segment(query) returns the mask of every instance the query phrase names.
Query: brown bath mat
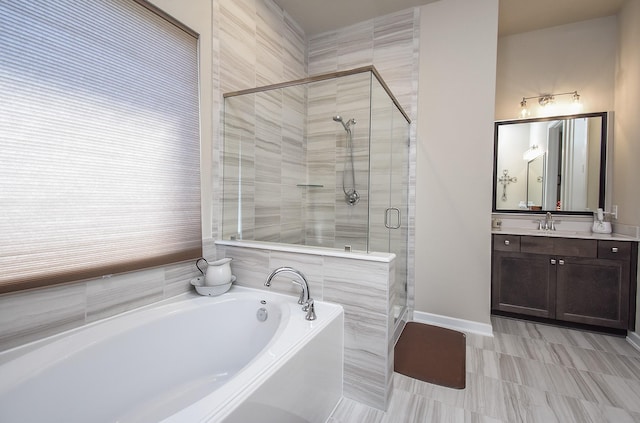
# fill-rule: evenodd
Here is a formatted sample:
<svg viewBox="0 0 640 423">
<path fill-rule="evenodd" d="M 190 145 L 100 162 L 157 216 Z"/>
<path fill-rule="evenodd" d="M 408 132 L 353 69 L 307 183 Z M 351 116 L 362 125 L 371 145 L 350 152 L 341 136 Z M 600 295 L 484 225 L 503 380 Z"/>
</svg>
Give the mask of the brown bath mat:
<svg viewBox="0 0 640 423">
<path fill-rule="evenodd" d="M 466 340 L 464 334 L 460 332 L 443 328 L 415 322 L 408 322 L 405 327 L 395 347 L 394 371 L 404 375 L 427 382 L 457 389 L 465 389 Z"/>
</svg>

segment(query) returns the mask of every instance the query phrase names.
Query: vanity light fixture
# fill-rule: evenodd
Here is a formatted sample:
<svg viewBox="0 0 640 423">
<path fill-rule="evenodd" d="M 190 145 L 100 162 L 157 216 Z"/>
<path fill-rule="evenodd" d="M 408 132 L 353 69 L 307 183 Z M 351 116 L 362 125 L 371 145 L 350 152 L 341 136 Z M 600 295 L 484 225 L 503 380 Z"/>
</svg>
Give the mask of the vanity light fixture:
<svg viewBox="0 0 640 423">
<path fill-rule="evenodd" d="M 527 103 L 527 100 L 534 99 L 538 99 L 538 104 L 542 107 L 555 103 L 555 97 L 565 95 L 572 95 L 572 104 L 575 106 L 580 107 L 580 95 L 575 91 L 571 91 L 573 92 L 568 92 L 552 94 L 542 94 L 538 96 L 524 97 L 520 103 L 520 118 L 527 118 L 530 114 Z"/>
</svg>

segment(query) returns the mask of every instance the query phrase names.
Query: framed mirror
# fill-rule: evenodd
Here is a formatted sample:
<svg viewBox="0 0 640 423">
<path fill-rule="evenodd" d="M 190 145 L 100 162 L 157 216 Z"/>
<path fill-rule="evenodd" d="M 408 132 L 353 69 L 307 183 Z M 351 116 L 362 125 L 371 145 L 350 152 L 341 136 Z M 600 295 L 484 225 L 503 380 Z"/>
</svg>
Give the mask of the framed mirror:
<svg viewBox="0 0 640 423">
<path fill-rule="evenodd" d="M 567 214 L 590 214 L 599 207 L 604 208 L 605 197 L 607 112 L 582 114 L 495 122 L 494 151 L 493 212 L 531 213 L 552 211 Z"/>
</svg>

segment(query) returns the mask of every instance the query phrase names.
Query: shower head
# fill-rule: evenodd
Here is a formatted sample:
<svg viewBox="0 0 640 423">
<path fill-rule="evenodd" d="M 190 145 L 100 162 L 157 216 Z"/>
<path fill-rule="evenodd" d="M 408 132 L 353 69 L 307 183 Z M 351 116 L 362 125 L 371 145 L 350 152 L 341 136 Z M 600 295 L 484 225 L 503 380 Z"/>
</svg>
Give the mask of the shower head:
<svg viewBox="0 0 640 423">
<path fill-rule="evenodd" d="M 337 115 L 333 117 L 333 120 L 337 122 L 340 122 L 343 126 L 346 132 L 347 131 L 348 133 L 349 129 L 349 125 L 345 123 L 343 119 L 340 115 Z"/>
<path fill-rule="evenodd" d="M 343 125 L 344 129 L 348 132 L 350 132 L 350 126 L 356 124 L 356 120 L 352 118 L 345 123 L 343 119 L 340 115 L 337 115 L 333 117 L 333 119 L 334 121 L 339 122 Z"/>
</svg>

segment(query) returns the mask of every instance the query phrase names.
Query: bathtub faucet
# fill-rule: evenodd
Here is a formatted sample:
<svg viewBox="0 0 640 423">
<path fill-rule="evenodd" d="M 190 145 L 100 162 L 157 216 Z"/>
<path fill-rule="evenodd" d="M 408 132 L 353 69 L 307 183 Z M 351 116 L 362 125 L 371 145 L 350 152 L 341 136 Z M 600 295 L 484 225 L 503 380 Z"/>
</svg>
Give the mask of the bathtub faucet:
<svg viewBox="0 0 640 423">
<path fill-rule="evenodd" d="M 288 273 L 296 276 L 298 280 L 290 280 L 301 287 L 302 291 L 298 301 L 299 304 L 303 305 L 302 310 L 306 312 L 305 320 L 315 320 L 316 318 L 314 307 L 314 301 L 310 296 L 309 286 L 305 277 L 300 271 L 290 267 L 281 267 L 274 270 L 268 277 L 264 285 L 270 287 L 273 279 L 280 274 L 284 273 Z"/>
</svg>

